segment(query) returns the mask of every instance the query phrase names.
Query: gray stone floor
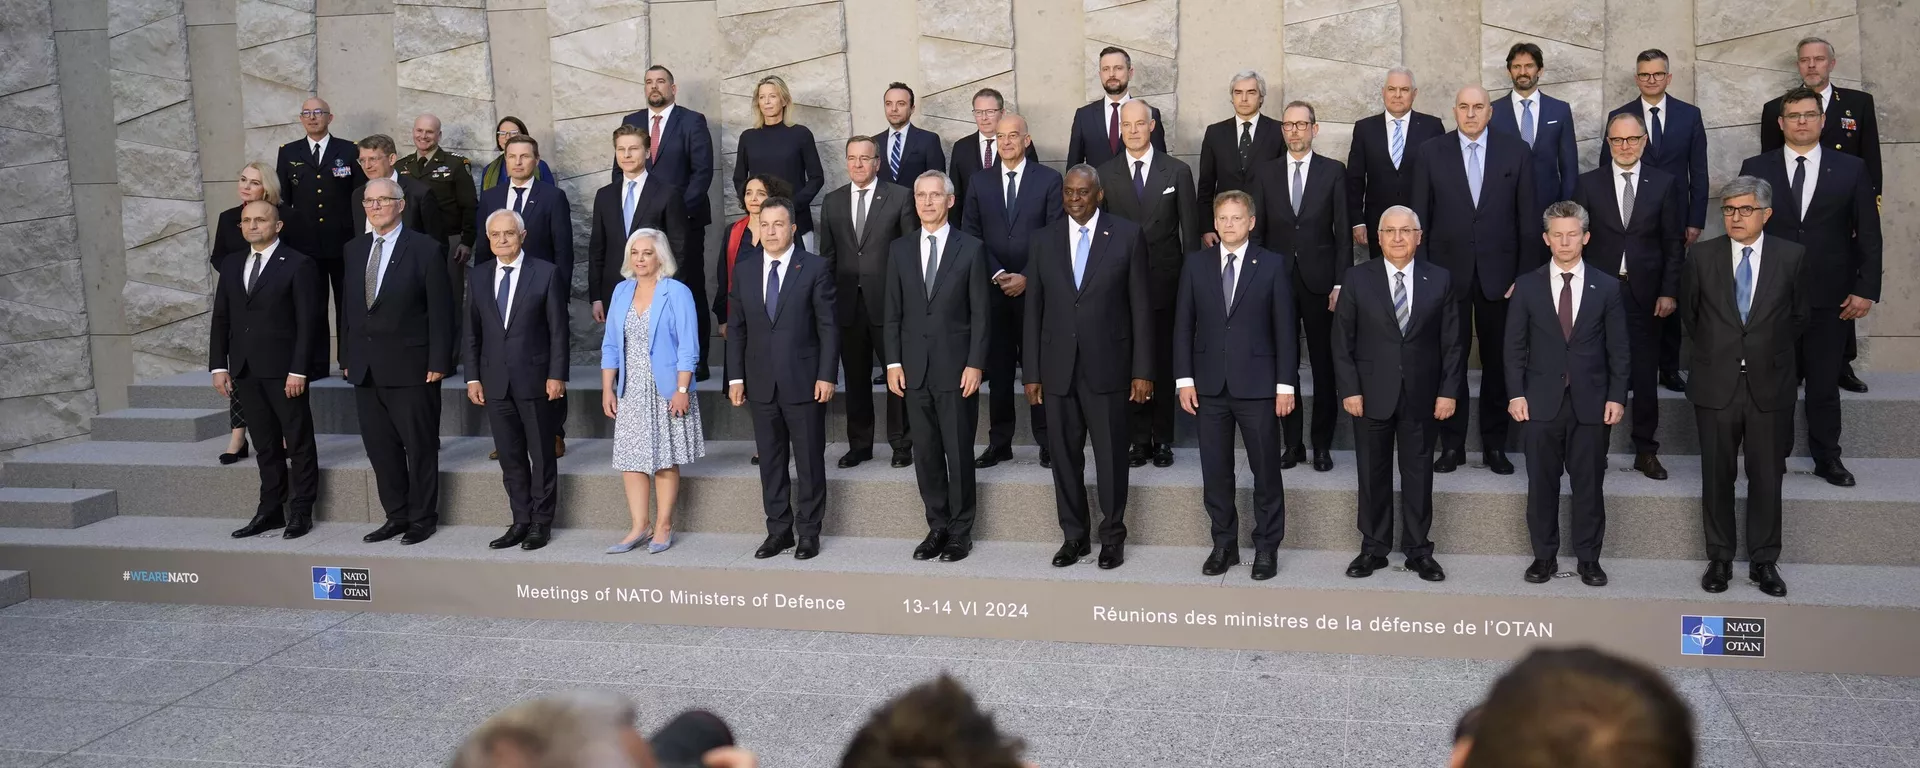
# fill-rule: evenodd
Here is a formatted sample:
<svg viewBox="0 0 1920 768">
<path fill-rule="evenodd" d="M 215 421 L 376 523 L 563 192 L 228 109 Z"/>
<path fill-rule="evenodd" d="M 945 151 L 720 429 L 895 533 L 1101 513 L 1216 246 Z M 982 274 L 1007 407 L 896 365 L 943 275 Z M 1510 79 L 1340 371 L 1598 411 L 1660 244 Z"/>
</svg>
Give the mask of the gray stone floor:
<svg viewBox="0 0 1920 768">
<path fill-rule="evenodd" d="M 633 696 L 651 727 L 684 707 L 705 707 L 724 715 L 769 768 L 835 766 L 844 739 L 885 695 L 944 670 L 952 671 L 995 711 L 1004 727 L 1025 738 L 1039 766 L 1444 766 L 1451 723 L 1504 666 L 1493 662 L 1007 641 L 170 605 L 32 600 L 0 610 L 0 767 L 241 765 L 377 767 L 441 765 L 463 732 L 508 703 L 546 691 L 604 686 Z M 1672 677 L 1694 705 L 1704 746 L 1702 766 L 1920 768 L 1920 679 L 1672 669 Z"/>
</svg>

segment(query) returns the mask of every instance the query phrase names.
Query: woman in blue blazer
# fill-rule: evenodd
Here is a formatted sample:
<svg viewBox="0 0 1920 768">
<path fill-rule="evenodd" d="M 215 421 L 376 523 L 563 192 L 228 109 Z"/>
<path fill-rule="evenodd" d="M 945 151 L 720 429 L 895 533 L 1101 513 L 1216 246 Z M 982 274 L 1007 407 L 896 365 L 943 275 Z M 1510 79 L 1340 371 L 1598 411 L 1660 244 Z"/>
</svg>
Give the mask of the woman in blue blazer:
<svg viewBox="0 0 1920 768">
<path fill-rule="evenodd" d="M 649 553 L 659 553 L 672 546 L 672 514 L 679 483 L 679 467 L 704 456 L 704 440 L 697 400 L 691 392 L 699 351 L 697 316 L 691 292 L 683 283 L 670 279 L 677 267 L 667 236 L 657 229 L 645 228 L 635 231 L 627 240 L 623 281 L 616 286 L 609 301 L 602 350 L 603 412 L 615 422 L 612 466 L 622 473 L 632 524 L 627 537 L 607 550 L 610 555 L 628 552 L 647 541 Z M 648 501 L 657 491 L 657 517 L 651 529 L 647 524 Z"/>
</svg>

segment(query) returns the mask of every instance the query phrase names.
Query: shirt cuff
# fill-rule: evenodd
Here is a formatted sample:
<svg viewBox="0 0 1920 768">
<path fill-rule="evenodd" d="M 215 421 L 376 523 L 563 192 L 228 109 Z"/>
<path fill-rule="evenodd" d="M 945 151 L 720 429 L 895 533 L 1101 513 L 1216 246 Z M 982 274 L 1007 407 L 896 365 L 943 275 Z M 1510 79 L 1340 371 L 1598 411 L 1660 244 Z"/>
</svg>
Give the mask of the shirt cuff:
<svg viewBox="0 0 1920 768">
<path fill-rule="evenodd" d="M 229 373 L 229 369 L 214 369 L 209 373 Z"/>
<path fill-rule="evenodd" d="M 1006 270 L 1000 269 L 993 273 L 990 277 L 990 279 L 996 279 L 1002 275 L 1006 274 Z"/>
<path fill-rule="evenodd" d="M 1363 224 L 1356 224 L 1351 228 L 1356 229 L 1365 229 L 1367 225 Z"/>
<path fill-rule="evenodd" d="M 1332 291 L 1337 291 L 1341 290 L 1342 285 L 1336 284 L 1332 286 Z"/>
<path fill-rule="evenodd" d="M 1295 394 L 1295 389 L 1293 386 L 1282 384 L 1276 384 L 1276 395 L 1290 395 Z"/>
<path fill-rule="evenodd" d="M 729 386 L 736 384 L 744 385 L 744 380 L 737 379 L 735 380 L 731 380 L 728 382 Z"/>
<path fill-rule="evenodd" d="M 1192 378 L 1177 378 L 1175 384 L 1175 390 L 1195 387 L 1195 380 Z"/>
<path fill-rule="evenodd" d="M 1509 399 L 1510 404 L 1516 401 L 1525 400 L 1524 396 L 1520 396 L 1518 397 L 1514 397 Z"/>
<path fill-rule="evenodd" d="M 889 364 L 885 367 L 889 370 L 898 369 L 902 368 L 902 364 L 896 363 L 892 363 L 894 364 Z"/>
<path fill-rule="evenodd" d="M 309 378 L 305 375 L 296 373 L 291 373 L 287 374 L 291 377 L 299 378 L 305 380 L 303 379 Z"/>
</svg>

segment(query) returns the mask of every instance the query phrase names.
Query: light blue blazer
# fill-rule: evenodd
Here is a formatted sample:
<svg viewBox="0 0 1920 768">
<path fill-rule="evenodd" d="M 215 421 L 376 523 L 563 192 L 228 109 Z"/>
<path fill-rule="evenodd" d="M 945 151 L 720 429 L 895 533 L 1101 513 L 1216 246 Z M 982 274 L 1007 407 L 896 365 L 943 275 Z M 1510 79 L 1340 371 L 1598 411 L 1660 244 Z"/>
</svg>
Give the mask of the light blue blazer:
<svg viewBox="0 0 1920 768">
<path fill-rule="evenodd" d="M 691 290 L 673 278 L 661 278 L 656 283 L 652 300 L 650 363 L 661 398 L 670 400 L 678 387 L 676 372 L 693 372 L 698 361 L 698 328 Z M 602 347 L 602 369 L 618 369 L 615 381 L 616 397 L 623 396 L 626 377 L 625 322 L 633 303 L 637 282 L 627 278 L 615 287 L 607 311 L 607 319 Z"/>
</svg>

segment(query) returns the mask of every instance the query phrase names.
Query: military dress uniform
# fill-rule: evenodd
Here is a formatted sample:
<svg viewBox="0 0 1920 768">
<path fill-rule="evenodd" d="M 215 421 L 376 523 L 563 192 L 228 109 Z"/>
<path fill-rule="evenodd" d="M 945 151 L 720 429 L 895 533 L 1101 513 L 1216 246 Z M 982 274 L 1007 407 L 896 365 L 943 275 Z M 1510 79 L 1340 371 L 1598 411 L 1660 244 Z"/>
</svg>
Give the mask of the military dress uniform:
<svg viewBox="0 0 1920 768">
<path fill-rule="evenodd" d="M 335 136 L 329 136 L 322 156 L 315 157 L 312 141 L 304 137 L 279 147 L 276 165 L 287 217 L 282 237 L 294 250 L 312 257 L 329 280 L 335 312 L 339 309 L 343 276 L 343 248 L 357 233 L 352 230 L 353 191 L 368 182 L 357 162 L 358 149 L 354 142 Z"/>
<path fill-rule="evenodd" d="M 447 254 L 451 257 L 461 244 L 473 250 L 479 237 L 476 221 L 477 195 L 469 159 L 437 146 L 431 154 L 424 156 L 417 152 L 400 159 L 395 167 L 398 173 L 423 182 L 431 189 L 440 209 L 441 231 L 430 233 L 447 245 Z M 451 281 L 455 317 L 465 317 L 460 313 L 466 293 L 467 265 L 450 259 L 447 270 Z"/>
</svg>

